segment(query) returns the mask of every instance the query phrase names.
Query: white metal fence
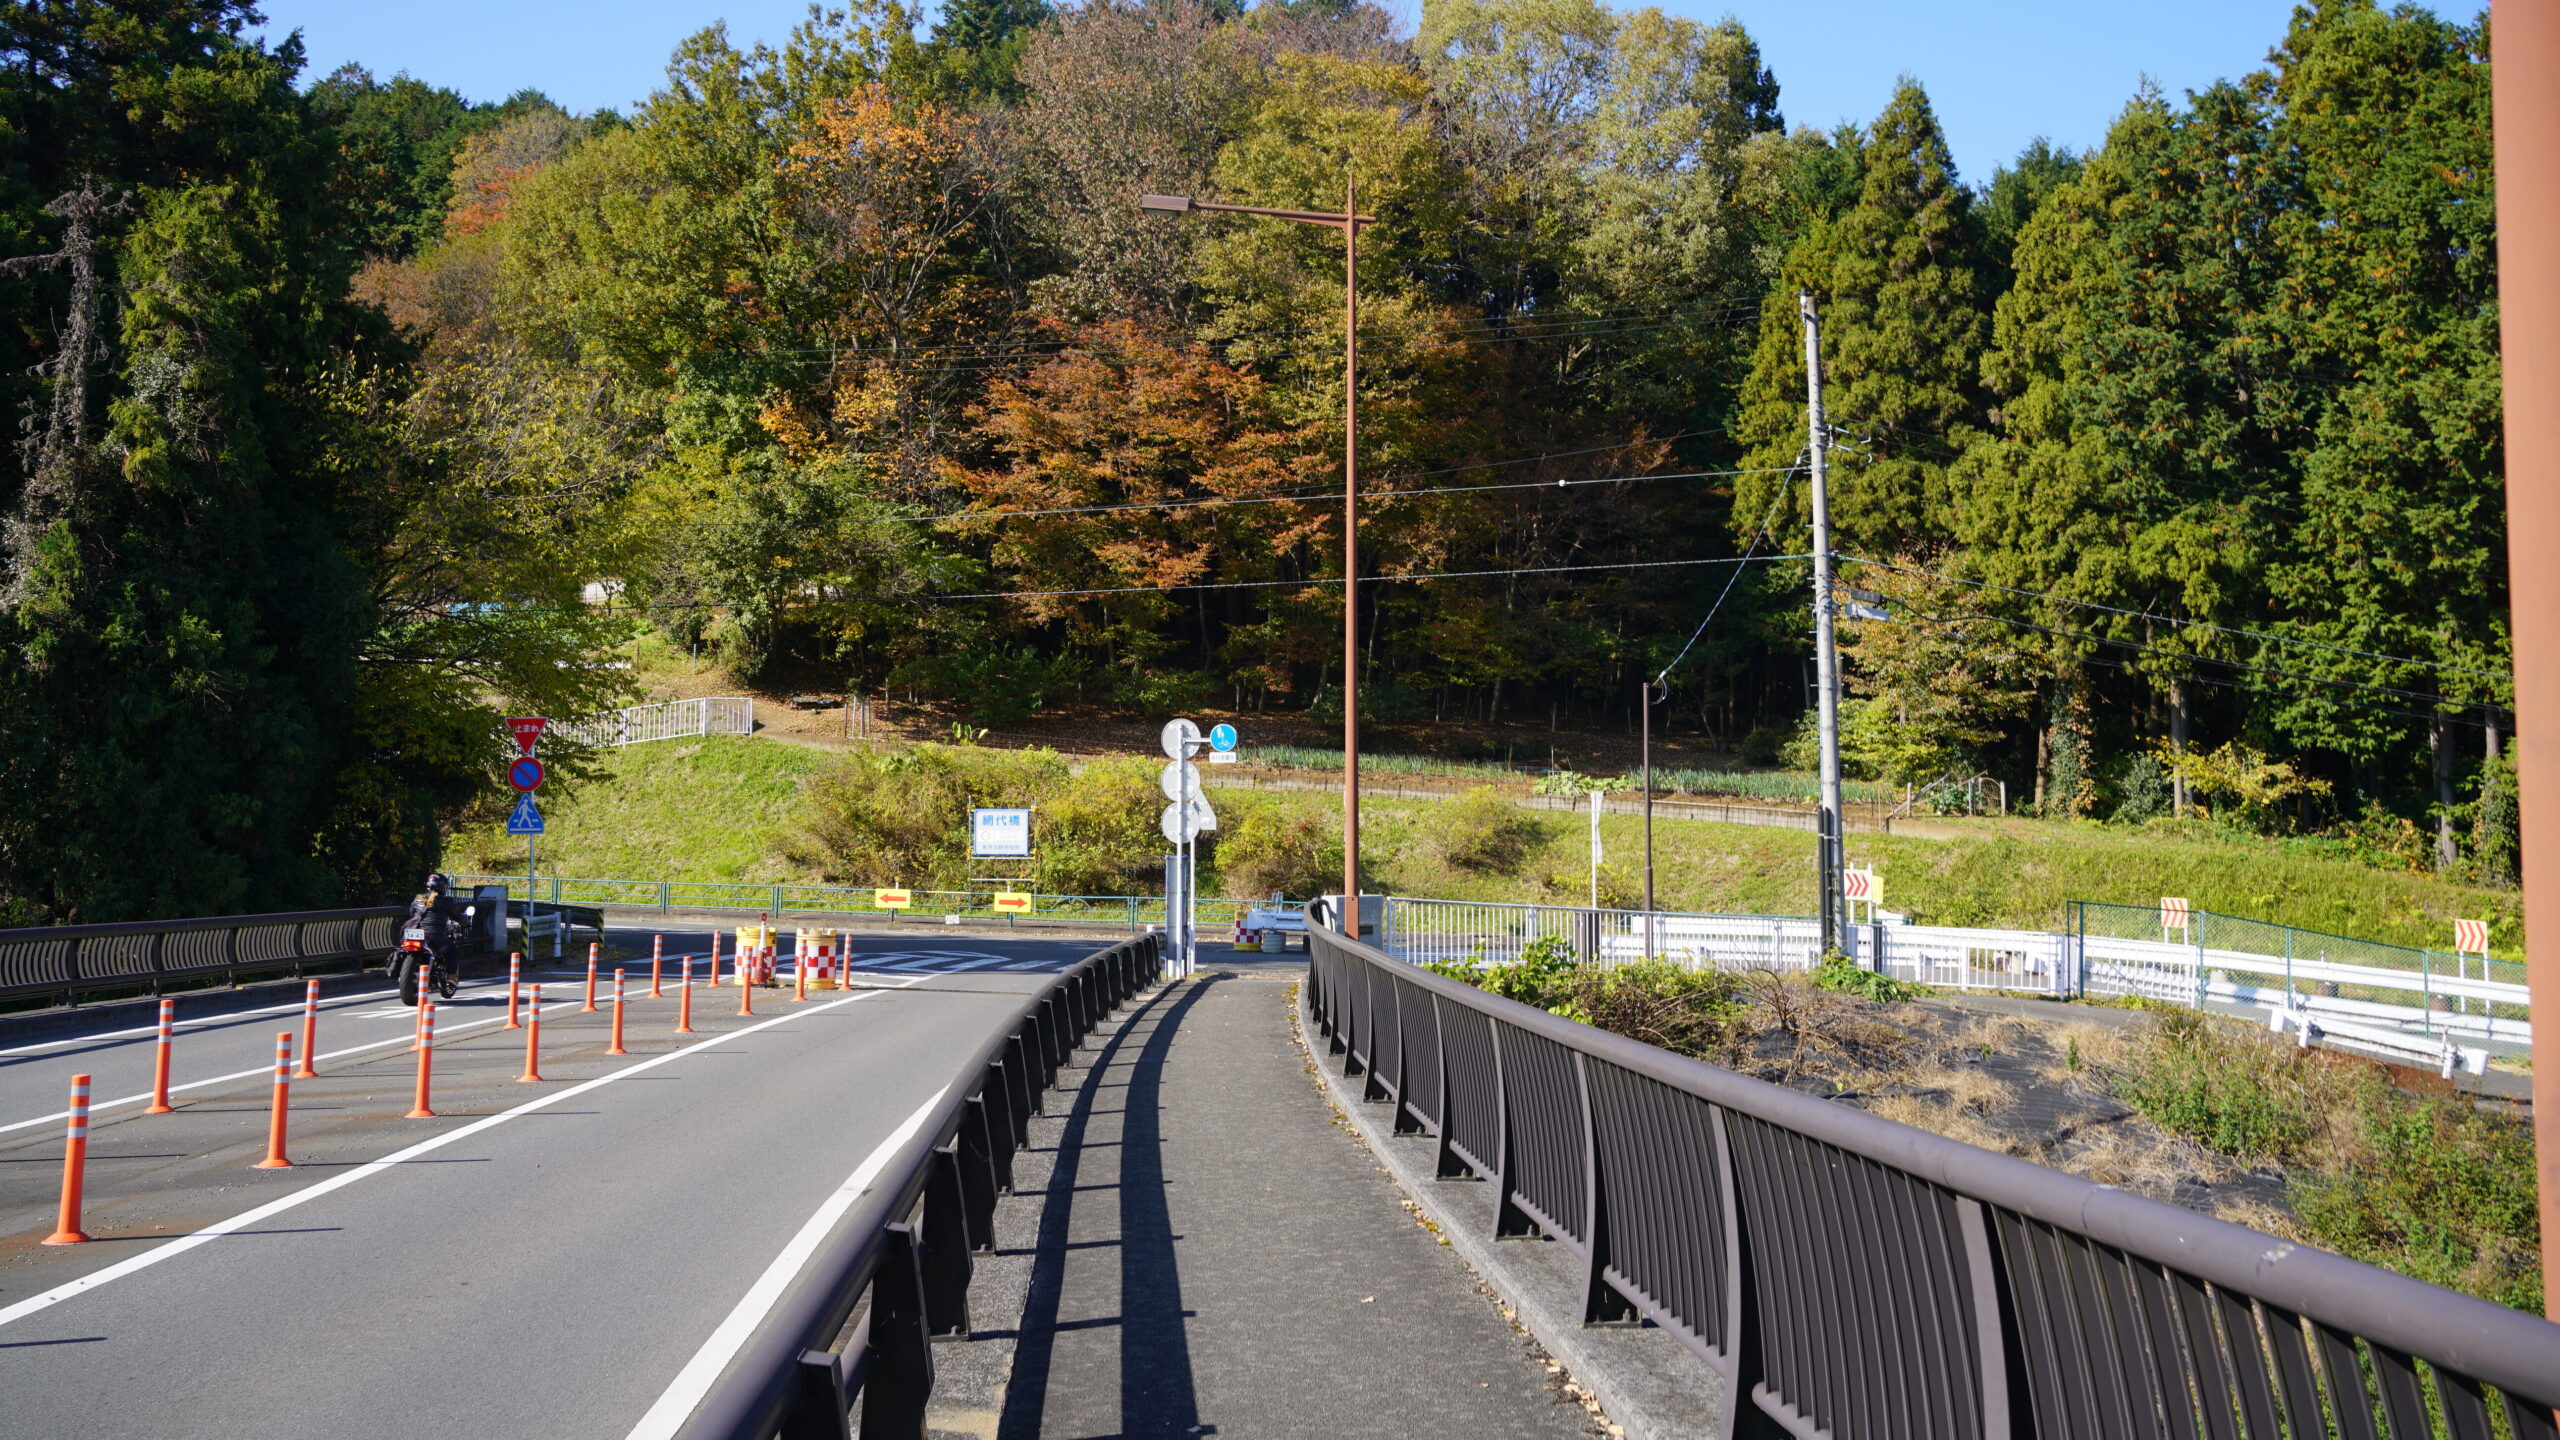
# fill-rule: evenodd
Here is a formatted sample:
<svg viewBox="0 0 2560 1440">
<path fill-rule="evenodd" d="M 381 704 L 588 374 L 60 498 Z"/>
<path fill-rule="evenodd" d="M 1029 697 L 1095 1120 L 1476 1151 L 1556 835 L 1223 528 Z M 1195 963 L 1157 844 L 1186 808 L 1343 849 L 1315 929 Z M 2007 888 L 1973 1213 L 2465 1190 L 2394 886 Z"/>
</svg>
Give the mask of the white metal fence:
<svg viewBox="0 0 2560 1440">
<path fill-rule="evenodd" d="M 709 735 L 752 735 L 754 731 L 754 700 L 747 697 L 715 697 L 664 702 L 619 709 L 557 726 L 563 739 L 598 748 Z"/>
<path fill-rule="evenodd" d="M 1845 947 L 1861 964 L 1899 979 L 1942 988 L 2065 998 L 2135 997 L 2262 1020 L 2355 1045 L 2479 1068 L 2486 1054 L 2524 1052 L 2531 1038 L 2525 985 L 2493 979 L 2084 933 L 1882 924 L 1848 926 Z M 1381 948 L 1414 963 L 1515 960 L 1532 943 L 1546 938 L 1565 944 L 1584 963 L 1615 965 L 1649 955 L 1722 969 L 1807 970 L 1820 958 L 1818 921 L 1805 917 L 1636 911 L 1400 898 L 1386 899 L 1380 927 Z"/>
</svg>

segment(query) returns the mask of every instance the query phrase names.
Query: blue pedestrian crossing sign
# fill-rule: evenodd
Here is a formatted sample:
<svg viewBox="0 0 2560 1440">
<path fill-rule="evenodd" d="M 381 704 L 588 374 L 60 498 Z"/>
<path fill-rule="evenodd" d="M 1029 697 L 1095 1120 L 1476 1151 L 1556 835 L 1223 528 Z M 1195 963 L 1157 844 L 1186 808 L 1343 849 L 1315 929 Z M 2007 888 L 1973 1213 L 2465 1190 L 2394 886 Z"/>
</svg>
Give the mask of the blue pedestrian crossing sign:
<svg viewBox="0 0 2560 1440">
<path fill-rule="evenodd" d="M 538 835 L 544 832 L 544 820 L 530 793 L 522 794 L 507 821 L 506 833 L 510 835 Z"/>
<path fill-rule="evenodd" d="M 1238 735 L 1234 725 L 1222 723 L 1213 727 L 1209 733 L 1210 743 L 1215 752 L 1230 752 L 1236 749 L 1238 741 Z"/>
</svg>

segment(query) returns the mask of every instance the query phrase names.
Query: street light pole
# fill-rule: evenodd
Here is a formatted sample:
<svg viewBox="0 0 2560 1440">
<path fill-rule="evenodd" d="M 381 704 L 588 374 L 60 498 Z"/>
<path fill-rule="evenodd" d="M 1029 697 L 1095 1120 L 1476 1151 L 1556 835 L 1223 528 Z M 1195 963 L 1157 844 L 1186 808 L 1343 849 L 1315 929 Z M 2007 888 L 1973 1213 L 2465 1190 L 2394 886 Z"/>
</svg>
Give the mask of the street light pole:
<svg viewBox="0 0 2560 1440">
<path fill-rule="evenodd" d="M 1341 230 L 1345 239 L 1345 283 L 1344 540 L 1344 673 L 1342 686 L 1344 751 L 1344 857 L 1340 927 L 1344 935 L 1358 937 L 1360 904 L 1359 867 L 1358 589 L 1358 480 L 1356 463 L 1357 301 L 1356 277 L 1357 237 L 1360 226 L 1376 223 L 1376 218 L 1357 213 L 1355 179 L 1346 177 L 1345 211 L 1336 213 L 1200 202 L 1184 196 L 1141 195 L 1140 209 L 1162 214 L 1186 214 L 1196 210 L 1262 216 Z"/>
</svg>

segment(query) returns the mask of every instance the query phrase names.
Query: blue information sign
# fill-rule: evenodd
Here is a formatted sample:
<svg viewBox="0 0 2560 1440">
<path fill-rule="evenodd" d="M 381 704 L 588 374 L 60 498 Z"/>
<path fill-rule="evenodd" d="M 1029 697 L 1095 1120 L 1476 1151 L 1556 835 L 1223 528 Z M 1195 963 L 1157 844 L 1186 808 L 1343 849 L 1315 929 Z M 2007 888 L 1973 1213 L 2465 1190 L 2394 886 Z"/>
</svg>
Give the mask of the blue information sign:
<svg viewBox="0 0 2560 1440">
<path fill-rule="evenodd" d="M 506 832 L 510 835 L 538 835 L 544 832 L 544 819 L 535 804 L 532 794 L 523 794 L 507 820 Z"/>
<path fill-rule="evenodd" d="M 1233 725 L 1222 723 L 1212 728 L 1208 735 L 1213 749 L 1220 752 L 1230 752 L 1236 749 L 1238 741 L 1238 733 Z"/>
</svg>

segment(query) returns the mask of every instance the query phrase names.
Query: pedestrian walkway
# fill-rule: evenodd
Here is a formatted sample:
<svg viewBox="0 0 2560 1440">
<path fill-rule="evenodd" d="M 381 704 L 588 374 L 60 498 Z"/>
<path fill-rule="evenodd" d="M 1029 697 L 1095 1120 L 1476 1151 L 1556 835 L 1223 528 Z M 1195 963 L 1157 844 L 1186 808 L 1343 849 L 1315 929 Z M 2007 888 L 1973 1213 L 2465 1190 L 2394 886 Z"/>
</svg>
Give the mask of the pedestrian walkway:
<svg viewBox="0 0 2560 1440">
<path fill-rule="evenodd" d="M 1483 1294 L 1473 1273 L 1406 1210 L 1394 1182 L 1332 1114 L 1290 1038 L 1289 988 L 1304 966 L 1240 961 L 1153 992 L 1091 1040 L 1032 1142 L 1054 1160 L 1044 1183 L 1020 1171 L 1023 1205 L 1008 1205 L 1019 1239 L 998 1238 L 1017 1258 L 1016 1280 L 979 1291 L 976 1337 L 1011 1344 L 1009 1373 L 985 1376 L 991 1412 L 968 1415 L 964 1381 L 933 1429 L 1025 1440 L 1047 1437 L 1395 1437 L 1410 1440 L 1585 1436 L 1593 1432 L 1588 1412 L 1554 1388 L 1549 1366 Z M 937 1350 L 949 1380 L 995 1356 L 972 1344 Z"/>
</svg>

